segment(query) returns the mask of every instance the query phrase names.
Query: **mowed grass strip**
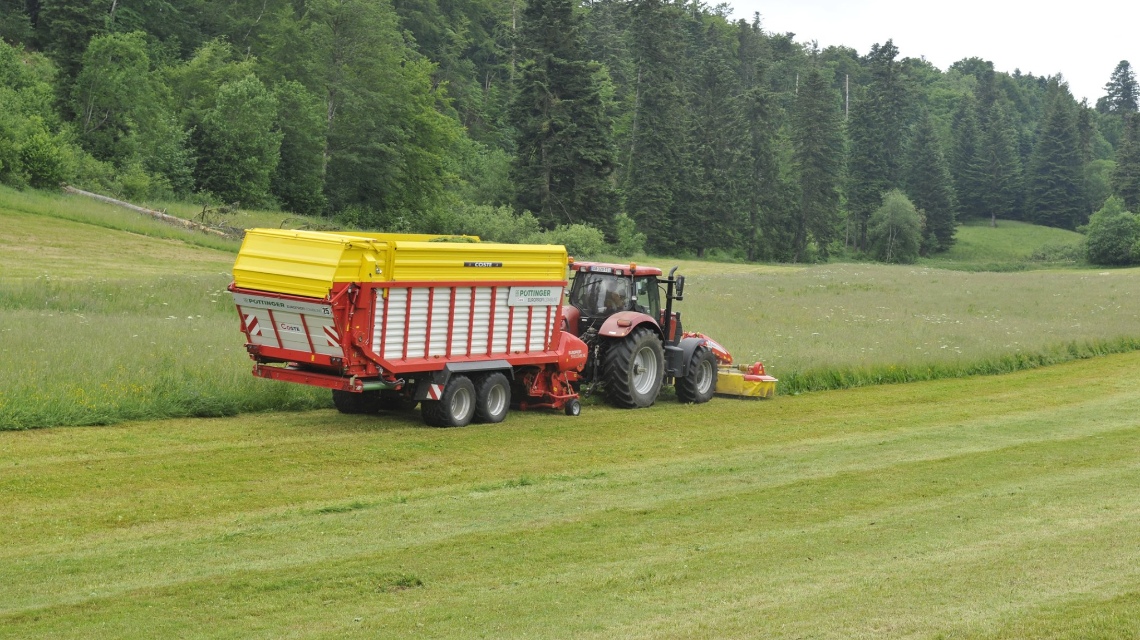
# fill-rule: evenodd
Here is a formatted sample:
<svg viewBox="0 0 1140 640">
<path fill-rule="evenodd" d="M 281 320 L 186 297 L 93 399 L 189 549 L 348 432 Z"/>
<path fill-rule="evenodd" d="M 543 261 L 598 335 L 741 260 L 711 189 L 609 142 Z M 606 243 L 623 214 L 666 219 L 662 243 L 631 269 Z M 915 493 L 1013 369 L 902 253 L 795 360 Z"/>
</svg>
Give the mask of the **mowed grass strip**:
<svg viewBox="0 0 1140 640">
<path fill-rule="evenodd" d="M 292 636 L 297 637 L 797 637 L 1134 637 L 1140 604 L 1140 548 L 1135 543 L 1135 522 L 1140 513 L 1140 355 L 1131 353 L 1004 376 L 858 389 L 750 402 L 718 399 L 699 407 L 660 404 L 639 412 L 590 407 L 576 420 L 554 413 L 513 413 L 504 424 L 452 430 L 423 429 L 416 414 L 353 418 L 326 411 L 0 434 L 5 453 L 0 469 L 0 637 Z"/>
</svg>

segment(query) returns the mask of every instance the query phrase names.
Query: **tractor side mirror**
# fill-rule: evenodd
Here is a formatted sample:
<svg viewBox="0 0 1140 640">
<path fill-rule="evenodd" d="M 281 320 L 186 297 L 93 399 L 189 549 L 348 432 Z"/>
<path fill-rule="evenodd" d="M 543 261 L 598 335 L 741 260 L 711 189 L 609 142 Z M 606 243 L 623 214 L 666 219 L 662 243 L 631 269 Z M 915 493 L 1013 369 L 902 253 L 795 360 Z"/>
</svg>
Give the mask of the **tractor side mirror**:
<svg viewBox="0 0 1140 640">
<path fill-rule="evenodd" d="M 676 278 L 675 291 L 675 299 L 679 300 L 683 300 L 683 294 L 685 281 L 685 277 L 683 275 Z"/>
</svg>

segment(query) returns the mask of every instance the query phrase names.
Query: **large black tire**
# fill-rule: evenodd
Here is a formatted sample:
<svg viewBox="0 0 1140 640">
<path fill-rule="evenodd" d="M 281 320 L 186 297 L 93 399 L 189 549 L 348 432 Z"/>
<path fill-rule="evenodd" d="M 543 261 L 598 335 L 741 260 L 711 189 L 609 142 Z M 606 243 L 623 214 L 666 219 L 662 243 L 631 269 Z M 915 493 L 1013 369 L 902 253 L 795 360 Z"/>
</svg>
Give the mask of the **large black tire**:
<svg viewBox="0 0 1140 640">
<path fill-rule="evenodd" d="M 408 411 L 415 408 L 417 402 L 413 396 L 402 391 L 395 391 L 388 390 L 380 392 L 378 403 L 379 409 L 387 411 Z"/>
<path fill-rule="evenodd" d="M 707 347 L 698 347 L 688 362 L 684 376 L 676 379 L 675 386 L 678 400 L 683 403 L 701 404 L 709 401 L 715 393 L 718 373 L 716 356 Z"/>
<path fill-rule="evenodd" d="M 613 341 L 606 350 L 603 361 L 603 376 L 605 384 L 607 401 L 612 405 L 621 408 L 638 408 L 651 406 L 655 401 L 661 388 L 664 372 L 664 357 L 662 345 L 657 335 L 649 329 L 642 327 L 635 330 L 620 341 Z"/>
<path fill-rule="evenodd" d="M 350 414 L 363 414 L 376 413 L 380 408 L 380 396 L 378 391 L 353 392 L 334 389 L 332 395 L 334 405 L 341 413 Z"/>
<path fill-rule="evenodd" d="M 499 372 L 494 372 L 480 377 L 475 384 L 475 421 L 479 423 L 498 423 L 503 421 L 507 414 L 511 403 L 511 395 L 510 382 L 504 374 Z"/>
<path fill-rule="evenodd" d="M 439 427 L 460 427 L 465 426 L 471 422 L 475 413 L 476 398 L 474 385 L 470 379 L 462 375 L 456 375 L 451 377 L 444 389 L 441 399 L 437 401 L 427 400 L 420 403 L 423 421 L 430 426 Z"/>
</svg>

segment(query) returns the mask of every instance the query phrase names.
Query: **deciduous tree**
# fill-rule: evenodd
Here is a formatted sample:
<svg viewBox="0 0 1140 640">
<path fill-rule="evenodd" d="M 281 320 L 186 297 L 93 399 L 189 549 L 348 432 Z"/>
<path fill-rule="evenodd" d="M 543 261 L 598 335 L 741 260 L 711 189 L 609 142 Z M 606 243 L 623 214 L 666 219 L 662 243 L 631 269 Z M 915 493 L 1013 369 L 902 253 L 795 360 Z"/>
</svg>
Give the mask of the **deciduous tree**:
<svg viewBox="0 0 1140 640">
<path fill-rule="evenodd" d="M 890 263 L 913 263 L 918 257 L 923 233 L 922 220 L 913 203 L 900 190 L 892 190 L 884 195 L 882 205 L 873 213 L 868 230 L 871 251 L 877 260 Z"/>
</svg>

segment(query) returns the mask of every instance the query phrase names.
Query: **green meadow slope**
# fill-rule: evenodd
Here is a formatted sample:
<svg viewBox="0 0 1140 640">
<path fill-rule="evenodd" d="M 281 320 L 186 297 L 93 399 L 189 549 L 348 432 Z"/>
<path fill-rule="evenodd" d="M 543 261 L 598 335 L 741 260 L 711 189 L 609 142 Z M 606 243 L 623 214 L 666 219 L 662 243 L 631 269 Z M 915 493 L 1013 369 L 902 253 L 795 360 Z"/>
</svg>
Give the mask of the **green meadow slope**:
<svg viewBox="0 0 1140 640">
<path fill-rule="evenodd" d="M 945 268 L 979 271 L 1012 271 L 1043 268 L 1072 266 L 1083 264 L 1084 236 L 1076 232 L 1015 221 L 999 220 L 996 227 L 991 227 L 989 220 L 969 220 L 958 227 L 955 244 L 948 251 L 933 258 L 922 260 L 923 264 Z"/>
</svg>

